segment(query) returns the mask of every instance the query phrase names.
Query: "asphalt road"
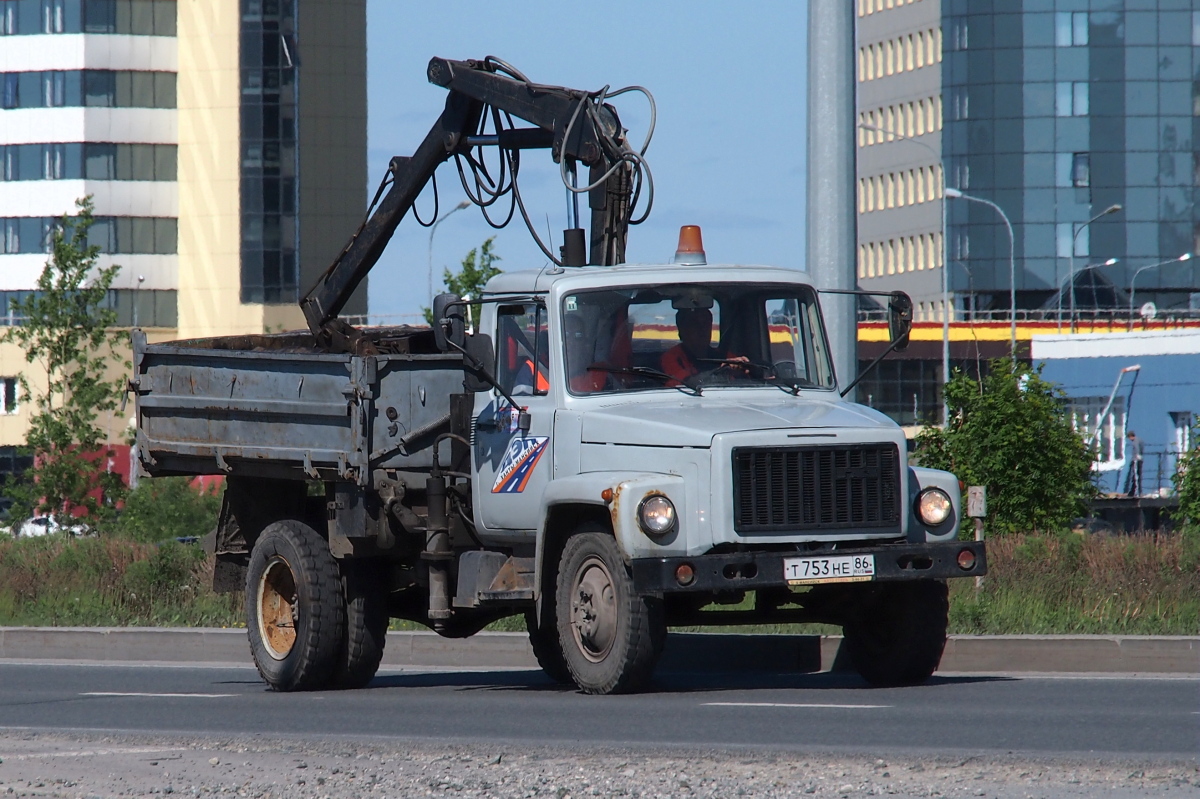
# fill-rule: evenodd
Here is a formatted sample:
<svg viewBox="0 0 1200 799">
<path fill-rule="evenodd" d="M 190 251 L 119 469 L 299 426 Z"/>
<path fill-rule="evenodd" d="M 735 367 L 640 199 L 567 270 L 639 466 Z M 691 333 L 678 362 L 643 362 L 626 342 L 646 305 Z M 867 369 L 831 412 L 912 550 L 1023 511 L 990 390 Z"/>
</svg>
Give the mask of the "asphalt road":
<svg viewBox="0 0 1200 799">
<path fill-rule="evenodd" d="M 870 689 L 853 675 L 659 674 L 650 692 L 633 696 L 591 697 L 554 685 L 537 671 L 382 672 L 367 690 L 280 695 L 268 691 L 252 669 L 229 667 L 162 667 L 92 664 L 0 663 L 0 731 L 105 731 L 145 735 L 164 732 L 211 736 L 264 734 L 322 739 L 345 737 L 527 743 L 534 745 L 612 745 L 642 747 L 749 747 L 784 750 L 929 753 L 1021 753 L 1039 756 L 1131 757 L 1200 760 L 1200 682 L 1192 679 L 967 676 L 936 678 L 927 685 L 908 689 Z"/>
</svg>

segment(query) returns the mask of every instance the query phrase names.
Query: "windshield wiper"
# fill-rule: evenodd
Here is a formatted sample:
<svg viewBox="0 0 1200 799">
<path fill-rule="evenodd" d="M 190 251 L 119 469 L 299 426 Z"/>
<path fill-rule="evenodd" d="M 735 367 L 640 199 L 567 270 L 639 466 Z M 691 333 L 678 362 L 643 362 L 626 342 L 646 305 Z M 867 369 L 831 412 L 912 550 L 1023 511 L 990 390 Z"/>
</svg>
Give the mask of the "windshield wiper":
<svg viewBox="0 0 1200 799">
<path fill-rule="evenodd" d="M 744 370 L 746 374 L 739 376 L 743 379 L 755 380 L 765 385 L 770 385 L 797 397 L 801 388 L 816 388 L 815 384 L 806 378 L 795 376 L 782 376 L 775 365 L 746 360 L 726 359 L 698 359 L 698 362 L 717 364 L 716 368 L 707 371 L 706 374 L 715 374 L 722 366 L 739 367 Z M 759 372 L 761 376 L 754 375 L 755 369 Z M 701 385 L 698 378 L 697 385 Z"/>
<path fill-rule="evenodd" d="M 587 367 L 587 371 L 598 371 L 615 374 L 626 374 L 653 378 L 658 380 L 669 387 L 676 388 L 682 392 L 696 396 L 701 396 L 700 384 L 692 382 L 692 377 L 686 378 L 682 381 L 662 371 L 646 367 L 637 366 L 629 367 L 616 367 L 600 365 L 592 365 Z"/>
</svg>

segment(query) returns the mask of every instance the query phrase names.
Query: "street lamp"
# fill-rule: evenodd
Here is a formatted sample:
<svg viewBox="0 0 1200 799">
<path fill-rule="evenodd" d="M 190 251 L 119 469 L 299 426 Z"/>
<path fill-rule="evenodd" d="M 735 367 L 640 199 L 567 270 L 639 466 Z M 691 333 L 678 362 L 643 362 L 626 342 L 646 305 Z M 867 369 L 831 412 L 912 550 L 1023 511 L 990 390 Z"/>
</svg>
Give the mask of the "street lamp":
<svg viewBox="0 0 1200 799">
<path fill-rule="evenodd" d="M 1114 257 L 1100 263 L 1087 264 L 1072 274 L 1081 275 L 1091 270 L 1114 265 L 1121 260 Z M 1075 332 L 1075 311 L 1072 303 L 1071 318 L 1071 324 L 1070 328 L 1071 332 Z M 1093 284 L 1093 300 L 1095 297 L 1095 287 Z M 1072 279 L 1072 286 L 1074 286 L 1074 279 Z"/>
<path fill-rule="evenodd" d="M 430 231 L 428 245 L 428 263 L 427 286 L 427 296 L 431 303 L 433 298 L 432 289 L 433 275 L 432 250 L 434 235 L 439 224 L 450 216 L 459 211 L 468 208 L 471 204 L 469 200 L 464 200 L 437 219 L 430 226 Z"/>
<path fill-rule="evenodd" d="M 1091 224 L 1104 216 L 1119 212 L 1123 207 L 1119 204 L 1113 204 L 1077 228 L 1073 235 L 1069 251 L 1070 289 L 1070 305 L 1071 321 L 1070 330 L 1074 331 L 1075 296 L 1074 287 L 1074 253 L 1076 241 L 1080 233 Z M 1058 332 L 1061 332 L 1062 291 L 1060 287 L 1057 306 Z"/>
<path fill-rule="evenodd" d="M 942 295 L 942 314 L 943 318 L 942 343 L 943 383 L 949 382 L 949 307 L 948 266 L 950 261 L 949 250 L 949 240 L 946 234 L 946 199 L 950 190 L 943 188 L 941 203 L 941 214 L 940 225 L 943 238 Z M 901 135 L 887 129 L 864 123 L 858 123 L 859 128 L 884 134 L 896 140 L 909 142 L 925 148 L 933 155 L 936 164 L 941 165 L 941 155 L 930 145 L 917 139 Z M 943 400 L 943 425 L 948 424 L 949 418 L 949 407 Z M 944 169 L 942 182 L 944 186 Z"/>
<path fill-rule="evenodd" d="M 1015 242 L 1011 222 L 1003 210 L 992 201 L 966 194 L 954 188 L 948 187 L 944 189 L 944 197 L 954 199 L 961 199 L 986 205 L 990 207 L 997 212 L 1005 223 L 1010 241 L 1010 355 L 1013 370 L 1015 371 L 1016 325 L 1015 318 Z"/>
<path fill-rule="evenodd" d="M 1142 271 L 1172 263 L 1189 261 L 1194 255 L 1189 252 L 1174 258 L 1141 267 L 1136 270 L 1130 282 L 1130 291 L 1129 314 L 1131 329 L 1134 310 L 1135 285 L 1137 277 Z"/>
</svg>

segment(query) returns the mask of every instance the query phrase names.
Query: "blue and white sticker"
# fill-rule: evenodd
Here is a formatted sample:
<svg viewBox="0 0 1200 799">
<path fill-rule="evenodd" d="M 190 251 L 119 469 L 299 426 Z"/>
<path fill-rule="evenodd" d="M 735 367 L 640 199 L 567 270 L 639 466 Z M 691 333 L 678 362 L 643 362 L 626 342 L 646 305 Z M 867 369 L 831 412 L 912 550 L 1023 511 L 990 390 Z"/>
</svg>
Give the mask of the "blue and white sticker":
<svg viewBox="0 0 1200 799">
<path fill-rule="evenodd" d="M 522 493 L 525 488 L 532 473 L 548 444 L 548 437 L 531 436 L 515 438 L 510 441 L 508 448 L 503 457 L 492 488 L 492 493 Z"/>
</svg>

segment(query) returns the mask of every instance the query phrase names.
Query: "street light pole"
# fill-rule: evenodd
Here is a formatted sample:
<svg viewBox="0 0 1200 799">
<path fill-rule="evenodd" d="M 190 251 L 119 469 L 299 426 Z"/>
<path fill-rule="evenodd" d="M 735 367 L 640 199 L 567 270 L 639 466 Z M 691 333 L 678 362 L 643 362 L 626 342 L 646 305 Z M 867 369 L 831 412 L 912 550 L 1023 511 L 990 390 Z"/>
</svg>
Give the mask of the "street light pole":
<svg viewBox="0 0 1200 799">
<path fill-rule="evenodd" d="M 1177 257 L 1141 267 L 1136 270 L 1130 282 L 1130 295 L 1129 310 L 1130 326 L 1132 330 L 1134 308 L 1135 286 L 1137 277 L 1141 272 L 1168 264 L 1179 262 L 1184 262 L 1192 258 L 1193 254 L 1189 252 Z"/>
<path fill-rule="evenodd" d="M 948 272 L 950 260 L 949 241 L 946 228 L 947 214 L 947 190 L 943 188 L 941 203 L 941 213 L 940 226 L 943 238 L 942 255 L 942 364 L 943 384 L 949 381 L 950 362 L 949 355 L 949 299 Z M 942 166 L 941 155 L 930 145 L 917 139 L 901 135 L 887 129 L 864 123 L 858 123 L 859 128 L 883 134 L 894 140 L 909 142 L 925 148 L 934 156 L 936 166 Z M 943 426 L 949 423 L 949 409 L 943 396 Z M 944 167 L 940 182 L 944 185 Z"/>
<path fill-rule="evenodd" d="M 428 263 L 427 286 L 427 296 L 432 303 L 433 295 L 432 288 L 433 278 L 432 250 L 434 235 L 439 224 L 458 211 L 465 209 L 471 205 L 470 201 L 464 200 L 430 224 L 430 231 L 428 243 Z"/>
<path fill-rule="evenodd" d="M 1103 262 L 1099 263 L 1088 264 L 1078 270 L 1075 274 L 1082 275 L 1091 270 L 1114 265 L 1120 261 L 1120 258 L 1110 258 Z M 1072 319 L 1071 332 L 1074 332 L 1074 312 L 1071 313 Z M 1093 284 L 1093 300 L 1095 297 L 1095 287 Z M 1075 283 L 1072 280 L 1072 285 Z"/>
<path fill-rule="evenodd" d="M 957 189 L 948 187 L 944 191 L 944 198 L 961 199 L 982 204 L 990 207 L 997 212 L 1005 223 L 1010 241 L 1010 355 L 1013 370 L 1015 371 L 1016 328 L 1015 315 L 1015 242 L 1012 225 L 1006 214 L 996 203 L 986 199 L 966 194 Z"/>
<path fill-rule="evenodd" d="M 1074 332 L 1075 297 L 1074 286 L 1074 252 L 1079 234 L 1094 222 L 1104 216 L 1119 212 L 1123 207 L 1119 204 L 1113 204 L 1080 226 L 1075 231 L 1072 237 L 1069 254 L 1070 315 L 1071 313 L 1070 331 Z M 1060 287 L 1057 306 L 1057 315 L 1058 319 L 1057 330 L 1061 332 L 1062 291 Z"/>
</svg>

